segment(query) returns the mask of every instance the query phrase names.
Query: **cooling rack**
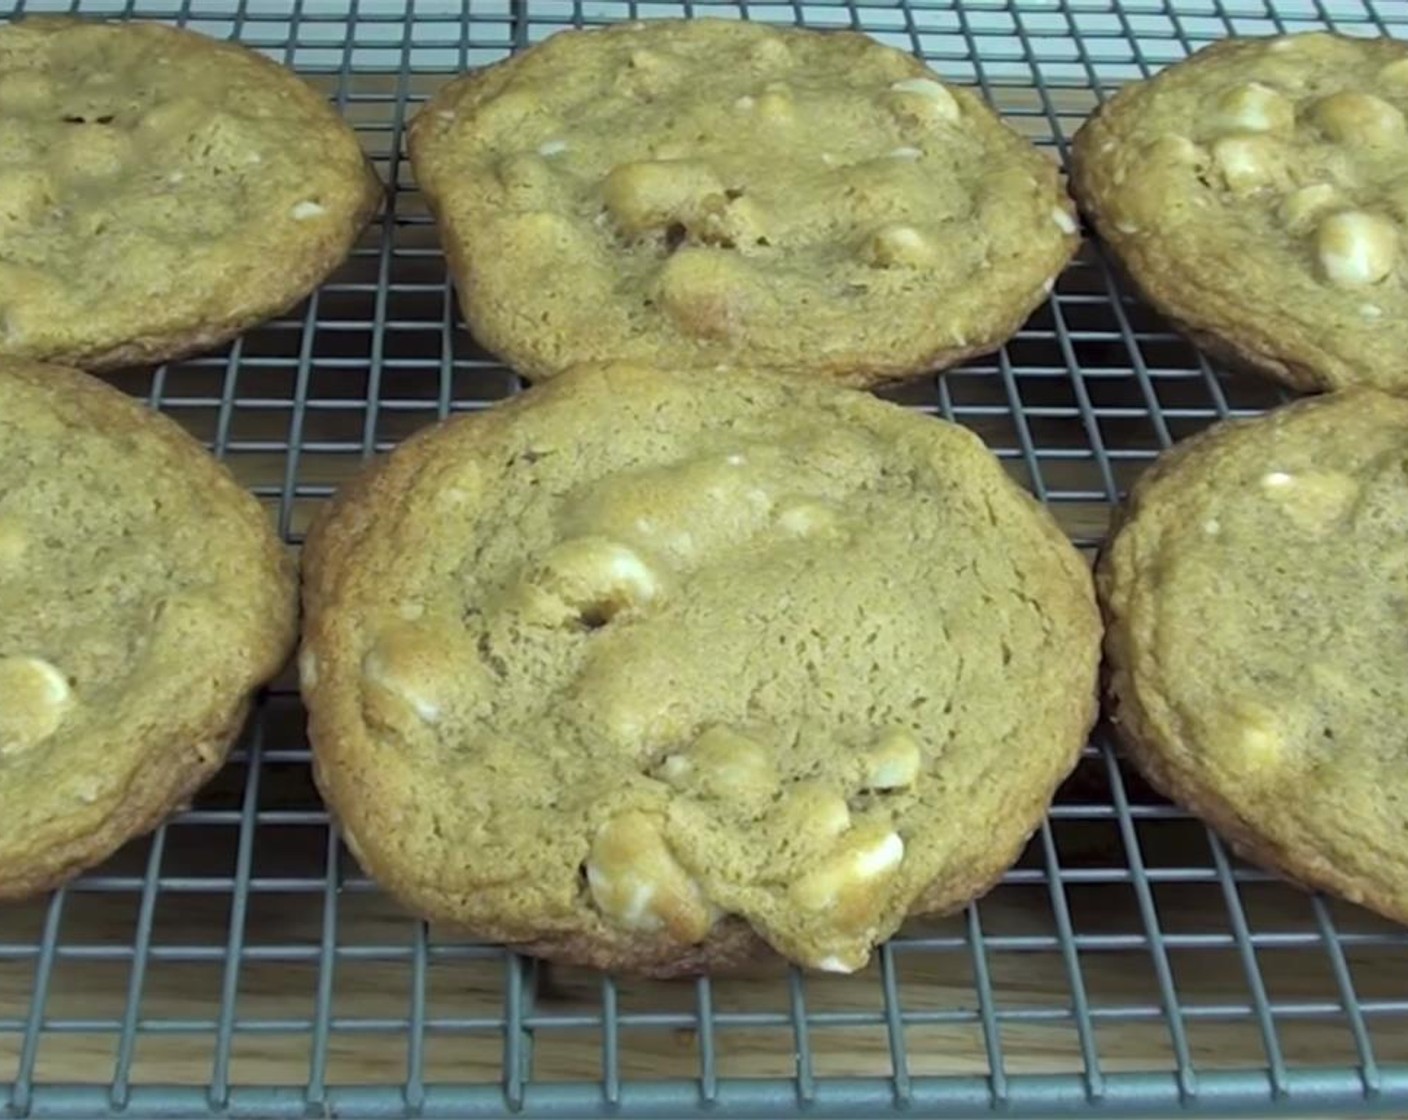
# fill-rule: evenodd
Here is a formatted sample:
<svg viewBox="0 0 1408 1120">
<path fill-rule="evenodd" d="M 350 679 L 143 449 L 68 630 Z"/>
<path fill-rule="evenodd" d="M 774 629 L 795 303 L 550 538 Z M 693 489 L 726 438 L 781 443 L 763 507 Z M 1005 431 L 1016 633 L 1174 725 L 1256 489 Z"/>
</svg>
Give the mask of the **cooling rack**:
<svg viewBox="0 0 1408 1120">
<path fill-rule="evenodd" d="M 1237 862 L 1217 839 L 1126 773 L 1100 731 L 1022 860 L 991 895 L 954 917 L 912 923 L 857 977 L 811 977 L 767 961 L 741 977 L 685 983 L 636 982 L 546 966 L 429 928 L 398 913 L 347 856 L 310 783 L 302 712 L 287 676 L 264 695 L 229 766 L 189 810 L 47 900 L 0 908 L 0 1116 L 732 1116 L 1330 1114 L 1408 1111 L 1408 932 L 1334 900 L 1303 894 Z M 996 0 L 731 5 L 538 0 L 80 0 L 75 4 L 0 1 L 0 16 L 49 11 L 165 19 L 254 46 L 310 75 L 355 125 L 393 188 L 389 207 L 345 269 L 303 306 L 214 355 L 112 378 L 202 437 L 264 501 L 287 539 L 299 542 L 314 508 L 367 457 L 448 413 L 480 408 L 519 389 L 514 377 L 476 348 L 459 325 L 443 260 L 401 151 L 407 116 L 448 75 L 496 60 L 565 26 L 689 13 L 858 29 L 923 56 L 950 78 L 972 84 L 1055 158 L 1099 98 L 1218 37 L 1328 27 L 1358 35 L 1408 31 L 1404 0 Z M 1087 548 L 1101 540 L 1111 505 L 1160 449 L 1224 415 L 1257 412 L 1278 399 L 1266 385 L 1217 373 L 1120 288 L 1090 245 L 1043 308 L 1002 352 L 890 396 L 973 427 Z"/>
</svg>

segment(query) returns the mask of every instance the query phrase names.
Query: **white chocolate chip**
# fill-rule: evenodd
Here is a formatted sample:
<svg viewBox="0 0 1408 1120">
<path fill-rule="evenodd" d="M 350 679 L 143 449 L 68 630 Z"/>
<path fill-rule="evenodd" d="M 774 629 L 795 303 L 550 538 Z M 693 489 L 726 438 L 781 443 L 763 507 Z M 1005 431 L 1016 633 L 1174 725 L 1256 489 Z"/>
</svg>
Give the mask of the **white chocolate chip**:
<svg viewBox="0 0 1408 1120">
<path fill-rule="evenodd" d="M 1220 138 L 1212 146 L 1213 160 L 1229 189 L 1239 194 L 1249 193 L 1265 187 L 1279 185 L 1286 178 L 1286 170 L 1274 142 L 1267 137 L 1258 135 L 1234 135 Z"/>
<path fill-rule="evenodd" d="M 888 790 L 905 789 L 913 786 L 919 775 L 921 764 L 921 755 L 919 744 L 909 732 L 896 727 L 884 734 L 866 756 L 865 784 L 867 788 L 875 790 Z"/>
<path fill-rule="evenodd" d="M 539 155 L 546 158 L 560 154 L 567 151 L 569 146 L 566 140 L 559 139 L 554 139 L 545 142 L 538 147 L 537 151 Z"/>
<path fill-rule="evenodd" d="M 602 195 L 606 208 L 622 232 L 631 235 L 663 230 L 673 224 L 693 225 L 699 222 L 706 200 L 723 195 L 725 188 L 715 171 L 705 162 L 695 159 L 658 159 L 623 163 L 613 167 L 602 183 Z"/>
<path fill-rule="evenodd" d="M 361 698 L 364 715 L 377 726 L 388 728 L 405 738 L 420 735 L 425 728 L 445 721 L 452 708 L 472 712 L 482 711 L 488 689 L 487 674 L 475 642 L 456 613 L 413 621 L 391 620 L 376 631 L 361 660 Z M 327 666 L 317 666 L 318 673 Z"/>
<path fill-rule="evenodd" d="M 1247 768 L 1257 771 L 1278 767 L 1284 757 L 1285 743 L 1273 713 L 1259 704 L 1248 702 L 1233 705 L 1232 728 L 1239 761 Z"/>
<path fill-rule="evenodd" d="M 1157 139 L 1145 149 L 1151 161 L 1168 163 L 1180 166 L 1193 166 L 1203 161 L 1204 153 L 1202 149 L 1185 136 L 1177 134 L 1167 134 Z"/>
<path fill-rule="evenodd" d="M 1295 31 L 1288 35 L 1278 35 L 1270 41 L 1270 49 L 1279 55 L 1288 54 L 1292 51 L 1299 51 L 1304 46 L 1313 46 L 1319 42 L 1324 42 L 1327 37 L 1324 31 Z"/>
<path fill-rule="evenodd" d="M 890 150 L 887 154 L 888 158 L 903 160 L 914 161 L 920 159 L 923 153 L 919 148 L 908 146 L 902 146 Z"/>
<path fill-rule="evenodd" d="M 441 110 L 437 112 L 437 116 L 440 120 L 448 122 L 456 119 L 456 115 L 454 111 L 448 110 Z"/>
<path fill-rule="evenodd" d="M 801 847 L 827 847 L 851 827 L 851 818 L 845 797 L 821 782 L 805 781 L 797 783 L 786 791 L 778 803 L 775 814 L 777 824 L 782 834 L 797 838 Z"/>
<path fill-rule="evenodd" d="M 848 911 L 839 917 L 842 925 L 853 929 L 859 916 L 858 896 L 870 895 L 879 881 L 888 877 L 901 865 L 905 850 L 903 839 L 892 830 L 877 834 L 872 830 L 868 835 L 855 834 L 842 844 L 820 867 L 797 880 L 789 891 L 791 899 L 803 909 L 816 913 L 837 910 Z"/>
<path fill-rule="evenodd" d="M 1364 303 L 1359 306 L 1359 314 L 1366 319 L 1372 320 L 1377 319 L 1382 317 L 1384 313 L 1383 308 L 1375 304 L 1369 303 Z"/>
<path fill-rule="evenodd" d="M 590 624 L 607 622 L 622 610 L 645 605 L 655 598 L 660 589 L 660 582 L 651 567 L 632 549 L 620 543 L 596 535 L 564 541 L 549 552 L 533 581 L 546 592 L 555 597 Z"/>
<path fill-rule="evenodd" d="M 1339 206 L 1343 200 L 1338 190 L 1333 185 L 1326 183 L 1316 183 L 1297 190 L 1285 199 L 1279 209 L 1279 216 L 1288 229 L 1295 233 L 1303 233 L 1326 212 Z"/>
<path fill-rule="evenodd" d="M 37 746 L 52 736 L 61 724 L 65 712 L 72 702 L 72 691 L 66 677 L 56 666 L 38 657 L 10 656 L 0 658 L 0 757 L 21 753 Z"/>
<path fill-rule="evenodd" d="M 1325 277 L 1337 287 L 1354 288 L 1375 284 L 1385 279 L 1395 267 L 1398 249 L 1398 233 L 1392 222 L 1378 215 L 1359 211 L 1343 211 L 1324 218 L 1317 232 L 1317 251 Z"/>
<path fill-rule="evenodd" d="M 850 974 L 857 971 L 857 967 L 834 955 L 828 955 L 816 961 L 814 967 L 820 971 L 841 974 Z"/>
<path fill-rule="evenodd" d="M 746 461 L 745 456 L 739 453 L 730 453 L 725 458 L 726 464 L 735 467 L 744 465 Z"/>
<path fill-rule="evenodd" d="M 706 796 L 735 800 L 755 796 L 770 796 L 778 786 L 778 774 L 770 752 L 760 743 L 724 726 L 709 728 L 696 739 L 686 753 L 668 757 L 662 767 L 662 776 L 674 786 L 686 786 Z"/>
<path fill-rule="evenodd" d="M 302 221 L 316 217 L 324 213 L 326 209 L 319 204 L 310 200 L 305 200 L 295 204 L 292 210 L 292 217 L 296 220 Z"/>
<path fill-rule="evenodd" d="M 1203 530 L 1206 535 L 1211 536 L 1218 536 L 1221 530 L 1220 522 L 1216 519 L 1208 519 L 1203 524 Z"/>
<path fill-rule="evenodd" d="M 837 522 L 837 516 L 833 509 L 821 502 L 804 499 L 787 499 L 779 505 L 777 513 L 779 527 L 791 534 L 798 536 L 808 536 L 834 527 Z"/>
<path fill-rule="evenodd" d="M 883 226 L 873 234 L 864 247 L 863 256 L 872 265 L 883 268 L 902 267 L 920 268 L 936 263 L 939 257 L 939 250 L 932 240 L 919 230 L 909 225 L 898 223 Z"/>
<path fill-rule="evenodd" d="M 1317 536 L 1339 529 L 1343 516 L 1353 507 L 1361 488 L 1351 475 L 1334 471 L 1308 470 L 1293 476 L 1284 472 L 1270 472 L 1262 478 L 1263 486 L 1282 512 L 1303 532 Z"/>
<path fill-rule="evenodd" d="M 1288 132 L 1294 127 L 1294 107 L 1290 100 L 1272 88 L 1260 82 L 1250 82 L 1229 91 L 1220 98 L 1213 119 L 1215 127 L 1224 132 Z"/>
<path fill-rule="evenodd" d="M 300 685 L 303 690 L 309 690 L 316 687 L 319 679 L 317 659 L 310 646 L 305 644 L 299 651 L 297 663 Z"/>
<path fill-rule="evenodd" d="M 916 124 L 923 128 L 933 128 L 958 122 L 963 115 L 956 98 L 942 84 L 929 77 L 906 77 L 890 86 L 890 111 L 903 123 Z"/>
<path fill-rule="evenodd" d="M 1371 94 L 1354 91 L 1341 91 L 1318 100 L 1311 111 L 1311 117 L 1319 128 L 1333 141 L 1359 147 L 1382 147 L 1402 143 L 1405 139 L 1405 118 L 1395 106 Z"/>
<path fill-rule="evenodd" d="M 696 943 L 705 937 L 717 913 L 708 904 L 698 884 L 677 861 L 665 841 L 656 817 L 633 811 L 615 817 L 598 830 L 585 865 L 587 884 L 595 906 L 609 922 L 627 930 L 656 933 L 663 931 L 679 942 Z"/>
<path fill-rule="evenodd" d="M 871 847 L 861 849 L 854 855 L 854 866 L 861 877 L 867 879 L 877 878 L 897 868 L 903 859 L 905 848 L 903 840 L 898 833 L 890 832 Z"/>
<path fill-rule="evenodd" d="M 923 99 L 931 106 L 933 114 L 938 118 L 950 122 L 957 121 L 960 116 L 960 108 L 952 93 L 936 80 L 919 77 L 913 77 L 894 82 L 890 87 L 891 91 L 901 94 L 911 94 Z"/>
<path fill-rule="evenodd" d="M 734 103 L 735 108 L 741 111 L 751 111 L 755 106 L 755 99 L 750 95 L 745 94 L 739 97 Z"/>
<path fill-rule="evenodd" d="M 1052 211 L 1052 220 L 1063 233 L 1068 235 L 1076 233 L 1078 228 L 1077 223 L 1063 207 L 1055 207 Z"/>
<path fill-rule="evenodd" d="M 402 653 L 394 644 L 384 640 L 372 648 L 363 658 L 362 671 L 364 682 L 372 689 L 386 694 L 408 706 L 423 724 L 436 724 L 442 715 L 441 705 L 432 697 L 410 667 L 397 664 Z"/>
</svg>

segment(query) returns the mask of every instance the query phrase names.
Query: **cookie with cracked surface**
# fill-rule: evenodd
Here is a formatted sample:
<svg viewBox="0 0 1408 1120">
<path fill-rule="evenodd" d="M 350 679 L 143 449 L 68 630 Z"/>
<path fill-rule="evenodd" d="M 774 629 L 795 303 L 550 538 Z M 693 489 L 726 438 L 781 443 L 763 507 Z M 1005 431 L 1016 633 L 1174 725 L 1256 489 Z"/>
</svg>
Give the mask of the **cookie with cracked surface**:
<svg viewBox="0 0 1408 1120">
<path fill-rule="evenodd" d="M 955 909 L 988 887 L 1015 858 L 1076 758 L 1094 713 L 1099 626 L 1088 569 L 1054 524 L 970 432 L 848 390 L 740 371 L 706 377 L 609 364 L 578 368 L 490 411 L 420 433 L 346 489 L 317 522 L 305 551 L 305 639 L 300 665 L 318 781 L 364 867 L 412 909 L 541 956 L 670 976 L 729 965 L 769 945 L 809 967 L 853 971 L 907 914 Z"/>
<path fill-rule="evenodd" d="M 1253 420 L 1226 423 L 1175 448 L 1135 486 L 1121 528 L 1099 562 L 1099 586 L 1107 617 L 1113 712 L 1130 754 L 1155 785 L 1208 820 L 1245 856 L 1306 884 L 1328 890 L 1408 923 L 1408 783 L 1408 734 L 1402 718 L 1408 694 L 1408 401 L 1375 390 L 1355 389 L 1303 401 Z"/>
<path fill-rule="evenodd" d="M 280 670 L 294 643 L 297 607 L 294 562 L 274 535 L 259 504 L 182 429 L 111 387 L 76 370 L 0 359 L 0 807 L 0 899 L 21 897 L 54 887 L 156 825 L 219 768 L 244 719 L 252 691 Z"/>
<path fill-rule="evenodd" d="M 436 215 L 467 319 L 480 340 L 533 380 L 548 377 L 581 360 L 621 359 L 668 366 L 739 364 L 863 386 L 919 374 L 998 347 L 1045 297 L 1079 242 L 1074 210 L 1056 167 L 970 91 L 945 85 L 915 58 L 856 33 L 801 30 L 708 19 L 641 23 L 562 33 L 498 65 L 463 76 L 440 91 L 411 124 L 409 148 L 416 175 Z"/>
<path fill-rule="evenodd" d="M 1408 346 L 1408 262 L 1404 237 L 1408 214 L 1408 43 L 1314 33 L 1217 42 L 1143 83 L 1127 86 L 1106 102 L 1079 131 L 1073 147 L 1072 188 L 1097 231 L 1149 302 L 1212 354 L 1308 391 L 1364 384 L 1393 392 L 1408 391 L 1402 354 Z"/>
<path fill-rule="evenodd" d="M 318 93 L 286 69 L 241 46 L 158 24 L 96 22 L 48 17 L 27 19 L 0 28 L 0 356 L 60 361 L 91 370 L 161 361 L 215 346 L 302 299 L 345 258 L 381 199 L 381 187 L 354 134 Z"/>
</svg>

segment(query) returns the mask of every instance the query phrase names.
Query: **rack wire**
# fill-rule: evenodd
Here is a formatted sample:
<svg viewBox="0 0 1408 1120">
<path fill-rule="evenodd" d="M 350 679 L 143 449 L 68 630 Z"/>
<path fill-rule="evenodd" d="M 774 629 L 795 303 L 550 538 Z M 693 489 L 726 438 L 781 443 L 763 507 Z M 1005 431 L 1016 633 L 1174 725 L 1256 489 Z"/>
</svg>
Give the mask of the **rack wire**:
<svg viewBox="0 0 1408 1120">
<path fill-rule="evenodd" d="M 1127 773 L 1100 731 L 1022 860 L 991 895 L 953 917 L 911 923 L 858 977 L 813 977 L 766 961 L 744 976 L 683 983 L 638 982 L 548 966 L 428 928 L 396 912 L 343 850 L 310 782 L 303 715 L 289 677 L 264 695 L 231 764 L 190 809 L 50 898 L 0 908 L 0 1116 L 83 1116 L 776 1116 L 1034 1114 L 1311 1114 L 1408 1111 L 1408 932 L 1335 900 L 1303 894 L 1237 862 L 1215 837 Z M 394 190 L 387 211 L 342 272 L 300 308 L 212 355 L 112 379 L 196 432 L 267 504 L 286 538 L 300 542 L 312 510 L 367 457 L 450 412 L 479 409 L 519 389 L 514 376 L 474 346 L 458 319 L 443 260 L 403 155 L 404 126 L 414 107 L 451 74 L 494 61 L 565 26 L 668 15 L 714 15 L 857 29 L 920 55 L 951 79 L 974 84 L 1021 129 L 1060 159 L 1079 121 L 1109 92 L 1219 37 L 1331 27 L 1350 34 L 1405 34 L 1405 0 L 936 0 L 739 4 L 526 0 L 0 0 L 0 17 L 47 11 L 162 19 L 254 46 L 310 76 L 354 124 Z M 1267 384 L 1219 374 L 1120 287 L 1089 244 L 1043 308 L 1000 353 L 889 396 L 973 427 L 1086 547 L 1100 542 L 1111 505 L 1160 449 L 1223 416 L 1257 412 L 1280 399 Z"/>
</svg>

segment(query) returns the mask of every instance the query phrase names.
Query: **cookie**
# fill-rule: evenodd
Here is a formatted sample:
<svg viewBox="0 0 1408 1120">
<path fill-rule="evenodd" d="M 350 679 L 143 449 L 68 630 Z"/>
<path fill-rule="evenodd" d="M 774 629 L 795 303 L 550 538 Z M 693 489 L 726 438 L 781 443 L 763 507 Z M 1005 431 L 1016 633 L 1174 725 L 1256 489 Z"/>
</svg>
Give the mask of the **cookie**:
<svg viewBox="0 0 1408 1120">
<path fill-rule="evenodd" d="M 1129 753 L 1155 786 L 1206 819 L 1248 859 L 1408 923 L 1408 734 L 1403 721 L 1408 695 L 1408 400 L 1359 388 L 1303 401 L 1253 420 L 1224 423 L 1168 452 L 1135 486 L 1118 533 L 1100 560 L 1099 587 L 1107 618 L 1113 713 Z"/>
<path fill-rule="evenodd" d="M 219 768 L 246 715 L 253 689 L 279 671 L 294 643 L 297 606 L 295 568 L 256 500 L 178 426 L 105 384 L 75 370 L 0 359 L 0 807 L 0 899 L 25 896 L 57 885 L 156 825 Z"/>
<path fill-rule="evenodd" d="M 534 954 L 611 969 L 675 975 L 728 966 L 768 945 L 811 968 L 854 971 L 909 913 L 954 910 L 987 888 L 1015 858 L 1074 762 L 1094 714 L 1099 625 L 1088 569 L 1058 529 L 971 432 L 847 390 L 744 371 L 708 376 L 616 364 L 578 368 L 486 413 L 455 419 L 416 436 L 344 490 L 316 524 L 305 550 L 305 637 L 300 666 L 318 782 L 362 865 L 412 910 Z"/>
<path fill-rule="evenodd" d="M 1404 239 L 1408 213 L 1408 43 L 1316 33 L 1217 42 L 1145 82 L 1124 87 L 1080 129 L 1073 146 L 1072 188 L 1096 230 L 1147 300 L 1214 356 L 1309 391 L 1364 384 L 1393 392 L 1408 392 L 1408 373 L 1401 356 L 1408 345 L 1408 261 Z"/>
<path fill-rule="evenodd" d="M 378 205 L 382 189 L 354 134 L 319 94 L 290 72 L 246 48 L 162 25 L 35 18 L 0 27 L 0 355 L 65 362 L 89 369 L 158 362 L 213 347 L 300 301 L 344 259 Z"/>
<path fill-rule="evenodd" d="M 1073 208 L 1055 167 L 973 93 L 945 85 L 916 59 L 861 35 L 705 19 L 649 22 L 562 33 L 498 65 L 467 74 L 443 88 L 413 120 L 408 143 L 416 177 L 436 217 L 467 320 L 481 342 L 531 379 L 547 378 L 583 360 L 626 360 L 672 368 L 737 364 L 862 386 L 921 374 L 998 347 L 1045 297 L 1079 242 Z"/>
</svg>

